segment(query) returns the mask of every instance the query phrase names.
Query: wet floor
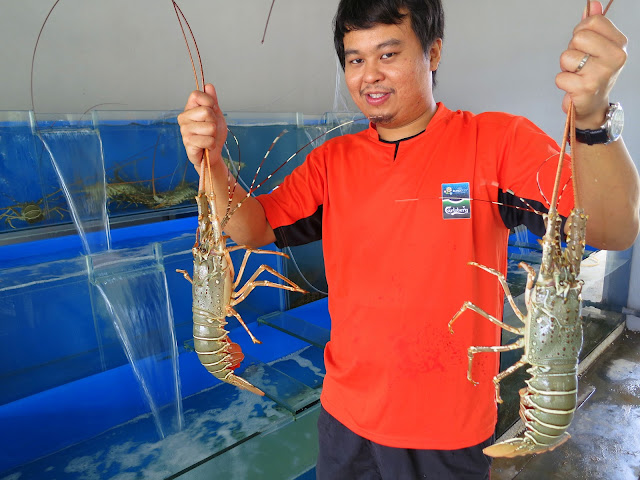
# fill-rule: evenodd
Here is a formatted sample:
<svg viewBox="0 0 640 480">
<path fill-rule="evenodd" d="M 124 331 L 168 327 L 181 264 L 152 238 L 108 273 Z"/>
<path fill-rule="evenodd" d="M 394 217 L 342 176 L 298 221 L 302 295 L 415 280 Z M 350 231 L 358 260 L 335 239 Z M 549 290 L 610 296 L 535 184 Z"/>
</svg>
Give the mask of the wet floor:
<svg viewBox="0 0 640 480">
<path fill-rule="evenodd" d="M 549 479 L 576 480 L 640 480 L 640 333 L 625 330 L 602 355 L 597 358 L 580 379 L 581 386 L 580 391 L 586 399 L 577 411 L 568 431 L 572 436 L 567 442 L 553 451 L 539 455 L 507 459 L 495 459 L 492 470 L 492 480 L 545 480 Z"/>
</svg>

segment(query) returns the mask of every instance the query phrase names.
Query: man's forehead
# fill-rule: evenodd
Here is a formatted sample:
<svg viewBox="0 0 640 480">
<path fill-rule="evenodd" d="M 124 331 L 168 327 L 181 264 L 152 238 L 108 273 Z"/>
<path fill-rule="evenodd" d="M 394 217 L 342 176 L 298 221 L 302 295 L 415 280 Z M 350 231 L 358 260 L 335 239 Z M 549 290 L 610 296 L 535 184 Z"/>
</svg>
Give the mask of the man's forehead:
<svg viewBox="0 0 640 480">
<path fill-rule="evenodd" d="M 360 48 L 366 47 L 368 49 L 379 50 L 395 46 L 399 46 L 405 43 L 406 36 L 412 32 L 411 28 L 405 20 L 399 24 L 375 24 L 368 28 L 353 29 L 346 33 L 343 39 L 343 44 L 345 48 L 345 54 L 352 52 L 358 52 Z"/>
</svg>

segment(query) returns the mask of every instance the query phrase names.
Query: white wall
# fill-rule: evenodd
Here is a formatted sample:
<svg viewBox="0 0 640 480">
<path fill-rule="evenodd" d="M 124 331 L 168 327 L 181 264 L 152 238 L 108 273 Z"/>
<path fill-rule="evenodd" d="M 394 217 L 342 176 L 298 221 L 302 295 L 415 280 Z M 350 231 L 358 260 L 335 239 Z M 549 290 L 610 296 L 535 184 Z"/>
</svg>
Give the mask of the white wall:
<svg viewBox="0 0 640 480">
<path fill-rule="evenodd" d="M 525 1 L 446 1 L 448 16 L 441 87 L 439 93 L 449 106 L 477 111 L 492 110 L 506 111 L 527 116 L 558 140 L 561 138 L 565 117 L 560 108 L 563 93 L 554 85 L 555 76 L 559 71 L 559 55 L 566 48 L 574 27 L 579 20 L 585 2 L 578 0 L 562 1 L 546 0 L 533 2 Z M 636 0 L 616 0 L 607 16 L 630 38 L 628 61 L 611 95 L 612 101 L 621 101 L 626 111 L 625 139 L 634 156 L 640 158 L 640 14 L 640 3 Z"/>
<path fill-rule="evenodd" d="M 101 109 L 181 109 L 195 84 L 186 50 L 170 0 L 60 0 L 45 26 L 34 61 L 34 99 L 36 112 L 82 112 L 97 104 L 110 103 Z M 333 109 L 335 93 L 336 63 L 333 51 L 331 23 L 338 0 L 276 0 L 265 43 L 260 43 L 271 0 L 180 0 L 180 5 L 194 31 L 202 54 L 206 80 L 216 84 L 224 110 L 274 112 L 299 111 L 312 115 Z M 492 0 L 444 0 L 448 19 L 436 97 L 450 107 L 474 111 L 501 110 L 527 115 L 555 138 L 560 137 L 564 120 L 560 107 L 561 95 L 554 84 L 560 56 L 584 7 L 584 0 Z M 30 87 L 31 61 L 37 34 L 54 0 L 0 0 L 0 110 L 31 110 Z M 622 101 L 627 113 L 625 138 L 634 156 L 640 157 L 640 98 L 638 91 L 640 76 L 640 7 L 639 0 L 616 0 L 608 16 L 630 37 L 629 60 L 611 98 Z"/>
<path fill-rule="evenodd" d="M 183 38 L 170 0 L 60 0 L 46 24 L 37 49 L 34 72 L 34 98 L 36 112 L 82 112 L 96 104 L 108 102 L 116 104 L 106 108 L 126 110 L 147 109 L 157 110 L 182 108 L 195 83 Z M 276 0 L 264 46 L 260 44 L 271 0 L 180 0 L 179 4 L 193 29 L 202 55 L 206 80 L 218 85 L 222 105 L 226 110 L 323 112 L 332 105 L 335 73 L 332 46 L 331 21 L 337 1 L 324 0 Z M 0 67 L 2 71 L 2 91 L 0 109 L 31 109 L 29 89 L 32 55 L 38 32 L 54 0 L 0 0 Z"/>
</svg>

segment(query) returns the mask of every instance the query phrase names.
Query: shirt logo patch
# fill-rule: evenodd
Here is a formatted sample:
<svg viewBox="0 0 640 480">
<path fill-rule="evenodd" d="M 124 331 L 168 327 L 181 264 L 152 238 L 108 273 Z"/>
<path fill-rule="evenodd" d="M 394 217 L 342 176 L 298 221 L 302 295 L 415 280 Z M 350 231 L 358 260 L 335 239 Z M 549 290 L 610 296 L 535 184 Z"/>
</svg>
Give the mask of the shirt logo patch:
<svg viewBox="0 0 640 480">
<path fill-rule="evenodd" d="M 470 187 L 469 182 L 462 182 L 460 183 L 448 183 L 442 184 L 442 195 L 443 219 L 467 219 L 471 218 Z"/>
</svg>

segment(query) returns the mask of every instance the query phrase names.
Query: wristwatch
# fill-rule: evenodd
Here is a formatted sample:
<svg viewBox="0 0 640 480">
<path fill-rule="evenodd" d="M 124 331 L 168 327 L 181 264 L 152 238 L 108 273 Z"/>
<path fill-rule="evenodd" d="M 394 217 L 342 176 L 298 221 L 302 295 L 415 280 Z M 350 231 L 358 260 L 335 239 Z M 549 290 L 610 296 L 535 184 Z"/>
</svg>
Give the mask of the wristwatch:
<svg viewBox="0 0 640 480">
<path fill-rule="evenodd" d="M 598 129 L 588 130 L 576 129 L 576 141 L 590 145 L 599 144 L 608 144 L 617 140 L 621 135 L 624 123 L 624 113 L 620 103 L 611 103 L 607 111 L 605 123 Z"/>
</svg>

